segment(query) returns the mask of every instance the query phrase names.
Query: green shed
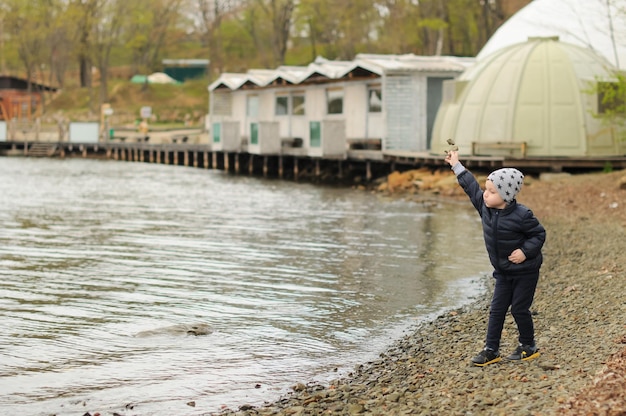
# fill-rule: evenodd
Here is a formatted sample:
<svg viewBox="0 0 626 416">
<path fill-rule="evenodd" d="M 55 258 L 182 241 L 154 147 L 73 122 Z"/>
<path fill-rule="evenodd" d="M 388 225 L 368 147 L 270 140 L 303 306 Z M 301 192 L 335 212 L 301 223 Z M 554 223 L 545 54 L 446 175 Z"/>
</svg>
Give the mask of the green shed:
<svg viewBox="0 0 626 416">
<path fill-rule="evenodd" d="M 163 67 L 163 72 L 179 82 L 183 82 L 188 79 L 202 78 L 207 76 L 210 62 L 208 59 L 165 59 L 162 61 Z"/>
<path fill-rule="evenodd" d="M 615 67 L 590 49 L 562 42 L 555 37 L 545 38 L 531 38 L 526 42 L 505 47 L 480 60 L 455 80 L 445 81 L 444 96 L 435 121 L 431 151 L 441 153 L 448 148 L 446 140 L 452 137 L 460 147 L 460 153 L 470 154 L 477 148 L 484 155 L 509 155 L 518 146 L 528 157 L 577 156 L 617 156 L 626 154 L 626 145 L 620 138 L 618 127 L 608 125 L 598 118 L 599 100 L 594 88 L 597 82 L 614 82 Z"/>
</svg>

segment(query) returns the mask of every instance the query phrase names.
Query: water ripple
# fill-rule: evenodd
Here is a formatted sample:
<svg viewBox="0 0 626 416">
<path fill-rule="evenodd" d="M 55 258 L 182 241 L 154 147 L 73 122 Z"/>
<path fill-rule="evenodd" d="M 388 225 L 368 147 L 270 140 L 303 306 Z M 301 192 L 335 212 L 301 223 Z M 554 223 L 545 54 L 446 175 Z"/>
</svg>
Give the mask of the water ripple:
<svg viewBox="0 0 626 416">
<path fill-rule="evenodd" d="M 0 406 L 6 414 L 35 415 L 119 412 L 127 403 L 142 414 L 200 414 L 216 411 L 222 405 L 262 402 L 296 382 L 329 377 L 377 355 L 406 325 L 470 298 L 479 288 L 471 282 L 488 270 L 478 220 L 469 207 L 452 205 L 423 205 L 402 201 L 382 201 L 360 191 L 226 175 L 220 172 L 150 164 L 78 160 L 43 160 L 2 158 L 0 162 L 2 204 L 0 242 Z M 195 337 L 171 329 L 192 322 L 210 325 L 212 333 Z M 198 404 L 192 409 L 180 404 L 192 400 Z M 145 330 L 153 336 L 134 336 Z"/>
</svg>

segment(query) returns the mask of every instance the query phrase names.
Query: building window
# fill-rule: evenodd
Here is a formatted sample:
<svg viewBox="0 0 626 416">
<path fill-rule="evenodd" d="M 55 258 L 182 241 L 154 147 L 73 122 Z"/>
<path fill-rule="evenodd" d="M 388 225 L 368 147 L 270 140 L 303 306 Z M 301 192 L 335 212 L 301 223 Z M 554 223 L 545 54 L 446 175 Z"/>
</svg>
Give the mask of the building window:
<svg viewBox="0 0 626 416">
<path fill-rule="evenodd" d="M 368 112 L 382 112 L 382 93 L 380 87 L 369 87 L 368 90 Z"/>
<path fill-rule="evenodd" d="M 327 101 L 327 114 L 343 114 L 343 89 L 330 89 L 326 91 Z"/>
<path fill-rule="evenodd" d="M 230 116 L 232 111 L 232 98 L 231 94 L 223 93 L 214 93 L 211 99 L 213 109 L 212 111 L 214 115 L 219 115 Z"/>
<path fill-rule="evenodd" d="M 287 96 L 277 96 L 276 98 L 275 109 L 275 115 L 288 115 L 289 113 L 289 97 Z"/>
<path fill-rule="evenodd" d="M 275 115 L 305 115 L 305 99 L 304 95 L 284 95 L 282 96 L 277 96 L 275 106 Z"/>
<path fill-rule="evenodd" d="M 292 115 L 305 115 L 305 96 L 303 95 L 293 95 L 292 98 Z"/>
<path fill-rule="evenodd" d="M 258 116 L 259 104 L 259 97 L 256 95 L 252 95 L 247 97 L 247 107 L 246 111 L 247 116 L 252 117 L 256 117 Z"/>
</svg>

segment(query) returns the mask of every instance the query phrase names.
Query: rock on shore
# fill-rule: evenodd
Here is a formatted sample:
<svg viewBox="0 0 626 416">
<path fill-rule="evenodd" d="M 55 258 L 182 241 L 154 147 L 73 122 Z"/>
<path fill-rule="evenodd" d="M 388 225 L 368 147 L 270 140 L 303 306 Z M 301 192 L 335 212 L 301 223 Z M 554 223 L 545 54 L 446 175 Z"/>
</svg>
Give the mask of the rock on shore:
<svg viewBox="0 0 626 416">
<path fill-rule="evenodd" d="M 537 339 L 542 355 L 533 361 L 517 363 L 503 362 L 482 368 L 469 366 L 469 359 L 482 348 L 487 324 L 490 291 L 472 305 L 445 313 L 433 321 L 412 329 L 377 360 L 359 366 L 345 378 L 336 380 L 327 385 L 295 383 L 293 392 L 277 401 L 257 407 L 242 404 L 239 410 L 227 409 L 218 414 L 249 415 L 432 415 L 622 415 L 626 414 L 626 277 L 624 266 L 626 243 L 626 190 L 620 188 L 619 180 L 624 173 L 576 175 L 549 181 L 534 181 L 523 189 L 519 199 L 533 210 L 547 229 L 547 241 L 543 251 L 545 259 L 533 308 Z M 510 315 L 505 324 L 501 348 L 505 354 L 516 347 L 517 330 Z M 492 279 L 486 277 L 489 288 Z"/>
</svg>

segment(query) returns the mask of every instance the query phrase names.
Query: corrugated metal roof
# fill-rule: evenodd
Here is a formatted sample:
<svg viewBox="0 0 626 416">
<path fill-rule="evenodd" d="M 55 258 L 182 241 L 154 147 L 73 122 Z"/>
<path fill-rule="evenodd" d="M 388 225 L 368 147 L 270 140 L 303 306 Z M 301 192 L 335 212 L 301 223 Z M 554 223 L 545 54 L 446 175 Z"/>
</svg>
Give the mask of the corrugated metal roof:
<svg viewBox="0 0 626 416">
<path fill-rule="evenodd" d="M 228 73 L 223 74 L 208 87 L 210 91 L 220 88 L 238 89 L 245 85 L 254 85 L 258 87 L 265 87 L 274 83 L 279 80 L 283 80 L 291 84 L 298 84 L 306 82 L 318 77 L 334 80 L 343 78 L 359 68 L 378 76 L 382 76 L 386 73 L 401 72 L 461 72 L 473 64 L 475 59 L 469 58 L 446 56 L 419 56 L 411 54 L 396 55 L 360 54 L 352 61 L 334 61 L 319 57 L 307 66 L 281 66 L 276 69 L 252 69 L 245 73 L 238 74 Z"/>
</svg>

